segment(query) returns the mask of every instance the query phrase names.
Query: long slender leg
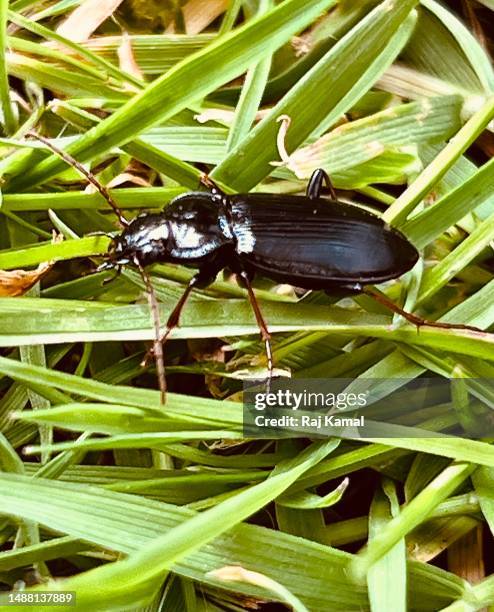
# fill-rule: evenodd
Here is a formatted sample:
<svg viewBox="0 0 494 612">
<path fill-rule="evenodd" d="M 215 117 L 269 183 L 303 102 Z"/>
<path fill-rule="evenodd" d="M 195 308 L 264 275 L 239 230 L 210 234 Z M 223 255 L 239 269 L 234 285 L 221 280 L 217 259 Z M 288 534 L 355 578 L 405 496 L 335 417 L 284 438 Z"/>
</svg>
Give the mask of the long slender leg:
<svg viewBox="0 0 494 612">
<path fill-rule="evenodd" d="M 159 333 L 158 338 L 159 344 L 162 352 L 165 344 L 169 337 L 172 330 L 179 325 L 180 317 L 182 311 L 191 293 L 194 288 L 204 288 L 213 282 L 218 272 L 224 266 L 214 262 L 212 264 L 204 268 L 191 278 L 185 290 L 175 306 L 167 321 L 164 331 Z M 155 352 L 155 345 L 153 349 L 146 354 L 143 361 L 143 365 L 146 365 Z"/>
<path fill-rule="evenodd" d="M 155 337 L 153 344 L 153 354 L 155 359 L 158 382 L 160 390 L 160 397 L 162 405 L 166 403 L 166 381 L 163 348 L 160 337 L 160 321 L 158 301 L 150 278 L 137 257 L 135 257 L 134 262 L 140 273 L 145 285 L 149 306 L 153 316 Z"/>
<path fill-rule="evenodd" d="M 422 326 L 434 327 L 448 329 L 456 329 L 467 330 L 482 333 L 486 333 L 485 331 L 474 326 L 462 324 L 453 324 L 428 320 L 406 311 L 401 308 L 383 294 L 368 287 L 363 287 L 362 292 L 369 296 L 390 310 L 404 317 L 408 321 L 416 326 L 418 329 Z"/>
<path fill-rule="evenodd" d="M 258 325 L 262 340 L 264 341 L 267 361 L 268 373 L 268 390 L 269 388 L 270 382 L 273 377 L 273 369 L 274 371 L 272 349 L 270 341 L 272 338 L 262 314 L 254 292 L 252 288 L 248 272 L 241 270 L 238 275 L 248 291 L 249 300 L 256 318 L 257 325 Z"/>
<path fill-rule="evenodd" d="M 327 173 L 323 169 L 319 168 L 314 171 L 310 179 L 307 187 L 306 194 L 309 199 L 318 199 L 320 196 L 323 183 L 325 183 L 329 190 L 332 199 L 337 201 L 337 195 L 335 190 Z"/>
<path fill-rule="evenodd" d="M 114 272 L 112 276 L 105 278 L 101 283 L 102 286 L 105 286 L 111 283 L 120 277 L 122 270 L 122 266 L 117 264 L 114 268 Z"/>
<path fill-rule="evenodd" d="M 193 289 L 200 286 L 200 274 L 196 274 L 189 282 L 184 292 L 174 308 L 167 321 L 165 330 L 160 336 L 160 341 L 163 346 L 165 344 L 172 330 L 179 325 L 180 317 L 182 311 Z"/>
</svg>

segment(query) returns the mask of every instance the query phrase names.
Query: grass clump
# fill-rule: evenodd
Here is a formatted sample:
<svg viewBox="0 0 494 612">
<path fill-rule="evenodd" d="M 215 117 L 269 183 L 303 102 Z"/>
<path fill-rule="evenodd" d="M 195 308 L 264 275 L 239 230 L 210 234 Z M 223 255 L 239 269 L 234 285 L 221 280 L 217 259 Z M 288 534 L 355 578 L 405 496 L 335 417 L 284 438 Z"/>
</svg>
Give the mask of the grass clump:
<svg viewBox="0 0 494 612">
<path fill-rule="evenodd" d="M 0 272 L 0 591 L 75 591 L 78 609 L 227 610 L 290 608 L 296 610 L 478 610 L 494 605 L 490 553 L 492 549 L 494 450 L 482 420 L 492 403 L 494 302 L 492 256 L 494 207 L 492 162 L 494 115 L 494 73 L 490 60 L 492 3 L 441 4 L 431 0 L 340 2 L 325 0 L 167 2 L 33 2 L 0 2 L 1 173 Z M 391 299 L 428 318 L 478 327 L 483 331 L 411 327 L 363 296 L 347 301 L 306 294 L 256 278 L 255 287 L 271 331 L 276 365 L 296 379 L 344 378 L 356 392 L 377 378 L 382 407 L 397 391 L 408 410 L 397 436 L 363 439 L 244 438 L 240 397 L 243 380 L 265 373 L 265 356 L 245 291 L 226 274 L 192 297 L 166 350 L 168 401 L 160 405 L 153 365 L 140 366 L 153 332 L 142 281 L 131 267 L 106 286 L 104 272 L 93 273 L 117 228 L 115 217 L 102 196 L 87 189 L 79 174 L 39 142 L 25 136 L 34 129 L 85 165 L 107 186 L 128 219 L 145 210 L 161 210 L 174 196 L 197 187 L 204 171 L 227 192 L 303 193 L 312 171 L 321 166 L 331 175 L 340 198 L 371 206 L 420 248 L 422 259 L 408 275 L 380 287 Z M 162 263 L 150 270 L 164 321 L 194 271 Z M 405 382 L 423 377 L 446 380 L 453 400 L 430 395 L 417 407 L 406 394 Z M 414 413 L 425 430 L 451 436 L 413 437 L 407 428 Z M 280 165 L 279 117 L 290 119 Z"/>
</svg>

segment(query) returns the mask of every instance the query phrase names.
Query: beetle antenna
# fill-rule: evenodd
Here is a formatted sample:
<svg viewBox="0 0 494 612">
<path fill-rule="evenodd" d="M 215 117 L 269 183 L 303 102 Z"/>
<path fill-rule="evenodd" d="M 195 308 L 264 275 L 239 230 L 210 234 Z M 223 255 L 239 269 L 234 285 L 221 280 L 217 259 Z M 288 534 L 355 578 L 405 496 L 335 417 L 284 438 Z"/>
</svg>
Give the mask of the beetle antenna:
<svg viewBox="0 0 494 612">
<path fill-rule="evenodd" d="M 423 326 L 440 328 L 445 329 L 455 329 L 472 331 L 478 333 L 486 334 L 486 331 L 474 326 L 463 324 L 456 324 L 437 321 L 432 321 L 418 316 L 403 309 L 396 304 L 382 293 L 369 287 L 363 287 L 362 292 L 371 297 L 376 301 L 395 313 L 400 315 L 419 329 Z"/>
<path fill-rule="evenodd" d="M 98 181 L 94 175 L 90 172 L 79 162 L 66 152 L 60 149 L 48 139 L 34 131 L 30 130 L 26 134 L 38 140 L 44 144 L 62 159 L 69 165 L 77 169 L 98 191 L 108 203 L 115 213 L 122 228 L 128 227 L 129 223 L 115 202 L 108 189 Z"/>
<path fill-rule="evenodd" d="M 167 389 L 166 382 L 163 346 L 161 338 L 159 308 L 157 297 L 150 277 L 136 256 L 134 262 L 140 273 L 145 285 L 149 306 L 153 317 L 154 327 L 153 355 L 155 360 L 158 382 L 160 390 L 160 399 L 162 404 L 166 404 L 166 393 Z M 146 356 L 143 362 L 146 363 Z"/>
</svg>

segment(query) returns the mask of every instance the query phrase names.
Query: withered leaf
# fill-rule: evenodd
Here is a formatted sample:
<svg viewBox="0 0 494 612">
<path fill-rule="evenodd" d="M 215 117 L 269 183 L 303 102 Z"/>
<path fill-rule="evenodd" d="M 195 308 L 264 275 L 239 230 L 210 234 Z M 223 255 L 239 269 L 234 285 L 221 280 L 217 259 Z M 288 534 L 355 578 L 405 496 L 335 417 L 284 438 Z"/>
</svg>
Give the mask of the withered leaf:
<svg viewBox="0 0 494 612">
<path fill-rule="evenodd" d="M 22 295 L 32 287 L 51 270 L 54 264 L 50 262 L 45 262 L 38 265 L 35 270 L 23 270 L 21 269 L 5 271 L 0 269 L 0 297 L 14 297 Z"/>
</svg>

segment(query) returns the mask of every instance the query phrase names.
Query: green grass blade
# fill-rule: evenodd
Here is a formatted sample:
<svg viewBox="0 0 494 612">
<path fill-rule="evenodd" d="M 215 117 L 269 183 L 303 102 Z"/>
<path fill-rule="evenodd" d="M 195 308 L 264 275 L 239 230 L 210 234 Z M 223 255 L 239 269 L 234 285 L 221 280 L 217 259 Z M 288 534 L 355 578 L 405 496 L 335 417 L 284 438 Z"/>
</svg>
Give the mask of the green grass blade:
<svg viewBox="0 0 494 612">
<path fill-rule="evenodd" d="M 494 200 L 492 196 L 492 192 L 494 185 L 494 162 L 492 159 L 475 172 L 470 178 L 459 184 L 457 188 L 447 194 L 431 206 L 427 208 L 402 225 L 401 229 L 418 248 L 422 248 L 431 242 L 443 232 L 460 220 L 468 213 L 484 203 L 492 204 Z"/>
<path fill-rule="evenodd" d="M 405 540 L 401 539 L 384 556 L 371 566 L 368 573 L 367 580 L 369 592 L 369 598 L 372 612 L 387 612 L 391 609 L 395 612 L 406 612 L 407 575 L 406 570 L 406 551 Z M 369 517 L 369 541 L 380 534 L 381 530 L 385 529 L 391 519 L 399 515 L 399 505 L 395 487 L 390 481 L 384 481 L 383 486 L 383 491 L 377 491 L 372 502 Z"/>
<path fill-rule="evenodd" d="M 91 193 L 72 191 L 65 192 L 45 193 L 3 194 L 2 209 L 15 212 L 38 211 L 46 211 L 50 209 L 57 211 L 64 210 L 108 210 L 108 204 L 98 192 Z M 161 209 L 164 204 L 185 191 L 180 187 L 156 187 L 144 188 L 125 188 L 113 190 L 112 197 L 120 208 L 126 209 Z M 9 261 L 1 258 L 3 270 L 9 268 Z M 0 258 L 4 257 L 0 251 Z"/>
<path fill-rule="evenodd" d="M 493 241 L 494 237 L 494 214 L 481 223 L 467 238 L 432 269 L 427 271 L 424 275 L 417 300 L 417 304 L 424 302 L 435 293 L 463 269 Z"/>
<path fill-rule="evenodd" d="M 475 467 L 467 463 L 457 463 L 448 467 L 415 497 L 402 511 L 399 515 L 392 519 L 384 529 L 370 541 L 366 549 L 360 553 L 354 563 L 354 570 L 357 576 L 364 576 L 372 565 L 380 559 L 408 533 L 430 514 L 434 508 L 457 488 L 466 479 L 471 475 Z"/>
<path fill-rule="evenodd" d="M 112 115 L 90 130 L 69 147 L 68 151 L 81 162 L 110 148 L 127 142 L 147 128 L 172 116 L 193 102 L 240 74 L 250 65 L 268 55 L 313 21 L 323 11 L 333 4 L 335 0 L 311 0 L 301 5 L 299 0 L 289 0 L 264 15 L 253 20 L 229 34 L 223 36 L 203 50 L 184 60 L 164 75 L 156 80 Z M 55 156 L 51 156 L 22 177 L 12 180 L 9 191 L 16 191 L 41 182 L 57 174 L 65 164 Z"/>
<path fill-rule="evenodd" d="M 71 49 L 81 56 L 88 60 L 119 81 L 131 83 L 137 87 L 142 87 L 144 83 L 132 75 L 124 72 L 116 67 L 115 65 L 87 49 L 83 46 L 70 40 L 65 37 L 58 34 L 52 30 L 13 11 L 8 11 L 8 17 L 10 21 L 23 28 L 48 40 L 54 40 L 66 47 Z"/>
<path fill-rule="evenodd" d="M 364 163 L 390 149 L 430 142 L 444 141 L 456 132 L 460 127 L 461 99 L 457 96 L 439 96 L 434 98 L 393 107 L 357 120 L 339 126 L 309 145 L 299 149 L 291 156 L 291 161 L 297 169 L 299 178 L 309 178 L 313 170 L 322 167 L 333 177 L 334 172 L 340 172 L 345 168 Z"/>
<path fill-rule="evenodd" d="M 65 588 L 77 590 L 78 595 L 78 605 L 88 605 L 98 597 L 100 605 L 114 605 L 127 600 L 129 586 L 142 592 L 143 587 L 149 589 L 150 583 L 158 578 L 176 562 L 241 521 L 281 493 L 307 470 L 321 460 L 337 446 L 337 441 L 327 441 L 319 443 L 315 443 L 293 460 L 279 466 L 279 470 L 263 483 L 255 485 L 213 508 L 195 516 L 176 528 L 161 536 L 144 548 L 129 556 L 126 560 L 100 567 L 92 572 L 69 579 L 65 584 Z M 97 586 L 105 583 L 104 591 Z"/>
<path fill-rule="evenodd" d="M 398 225 L 404 221 L 408 215 L 425 196 L 439 179 L 449 170 L 454 163 L 475 140 L 494 117 L 494 97 L 491 97 L 480 110 L 475 113 L 454 137 L 411 185 L 394 203 L 384 214 L 383 218 L 387 221 Z"/>
<path fill-rule="evenodd" d="M 237 104 L 233 121 L 229 131 L 226 146 L 227 151 L 231 150 L 246 137 L 250 129 L 260 105 L 262 97 L 268 78 L 271 66 L 271 57 L 266 57 L 262 61 L 255 65 L 250 67 L 246 75 L 245 81 Z M 262 0 L 259 4 L 258 14 L 262 14 L 268 10 L 272 4 L 270 0 Z"/>
<path fill-rule="evenodd" d="M 0 0 L 0 102 L 2 118 L 1 121 L 7 134 L 12 134 L 16 129 L 17 124 L 10 95 L 10 86 L 8 80 L 7 55 L 8 44 L 7 39 L 7 20 L 9 0 Z"/>
<path fill-rule="evenodd" d="M 60 533 L 83 539 L 100 547 L 128 554 L 138 550 L 195 515 L 191 510 L 102 489 L 42 479 L 12 477 L 2 474 L 0 478 L 0 505 L 5 512 L 39 522 Z M 224 583 L 217 582 L 207 577 L 207 572 L 226 565 L 240 564 L 254 571 L 266 574 L 278 582 L 289 586 L 290 590 L 311 610 L 344 610 L 365 608 L 368 604 L 366 588 L 354 582 L 348 572 L 348 564 L 353 557 L 347 553 L 272 530 L 253 525 L 238 525 L 229 532 L 174 567 L 176 573 L 198 581 L 207 586 L 224 587 Z M 427 597 L 432 609 L 438 609 L 465 595 L 466 583 L 451 573 L 413 561 L 410 565 L 410 602 L 416 608 Z M 269 595 L 252 585 L 236 583 L 236 591 L 255 597 Z M 272 564 L 272 558 L 285 558 L 286 564 Z M 48 559 L 53 544 L 46 542 Z M 70 545 L 70 540 L 64 542 L 64 546 Z"/>
<path fill-rule="evenodd" d="M 421 0 L 421 4 L 424 6 L 441 20 L 442 24 L 448 28 L 465 55 L 476 74 L 486 93 L 494 93 L 494 71 L 490 60 L 482 47 L 475 37 L 451 12 L 447 10 L 439 3 L 434 0 Z"/>
<path fill-rule="evenodd" d="M 290 91 L 272 110 L 251 133 L 214 171 L 211 176 L 224 182 L 240 191 L 249 189 L 272 171 L 271 162 L 280 159 L 275 143 L 279 129 L 278 116 L 288 115 L 292 120 L 286 139 L 287 151 L 292 151 L 320 126 L 323 121 L 332 123 L 357 99 L 354 92 L 352 101 L 346 97 L 358 82 L 358 98 L 363 94 L 360 82 L 364 70 L 382 54 L 386 55 L 388 44 L 417 2 L 413 0 L 406 0 L 389 12 L 389 1 L 385 0 L 363 19 L 318 62 Z M 331 78 L 331 87 L 324 97 L 319 96 L 327 81 Z M 366 86 L 370 88 L 374 81 L 366 81 Z M 345 100 L 345 108 L 340 103 L 341 99 Z M 375 80 L 379 75 L 373 75 Z"/>
</svg>

